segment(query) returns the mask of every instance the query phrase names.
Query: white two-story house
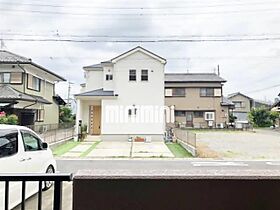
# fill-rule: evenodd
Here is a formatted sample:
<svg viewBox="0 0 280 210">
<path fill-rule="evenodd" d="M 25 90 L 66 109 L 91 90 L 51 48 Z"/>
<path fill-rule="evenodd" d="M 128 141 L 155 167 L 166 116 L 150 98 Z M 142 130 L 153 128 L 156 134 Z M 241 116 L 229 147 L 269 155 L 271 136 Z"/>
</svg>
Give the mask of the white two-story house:
<svg viewBox="0 0 280 210">
<path fill-rule="evenodd" d="M 126 140 L 131 137 L 138 137 L 148 138 L 153 141 L 158 140 L 162 140 L 165 128 L 164 116 L 162 108 L 164 107 L 164 71 L 166 60 L 159 56 L 141 47 L 136 47 L 108 61 L 97 64 L 84 67 L 86 83 L 82 85 L 81 93 L 75 95 L 77 102 L 77 124 L 82 120 L 82 124 L 88 126 L 88 133 L 91 135 L 100 135 L 102 140 Z"/>
</svg>

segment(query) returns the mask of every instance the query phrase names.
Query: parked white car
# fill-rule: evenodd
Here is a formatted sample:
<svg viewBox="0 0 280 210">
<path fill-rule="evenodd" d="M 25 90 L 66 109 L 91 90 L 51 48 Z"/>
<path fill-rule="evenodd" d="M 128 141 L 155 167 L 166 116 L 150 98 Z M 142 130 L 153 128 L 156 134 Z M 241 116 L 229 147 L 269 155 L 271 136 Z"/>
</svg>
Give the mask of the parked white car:
<svg viewBox="0 0 280 210">
<path fill-rule="evenodd" d="M 3 173 L 54 173 L 56 170 L 56 162 L 53 156 L 51 151 L 48 146 L 36 133 L 31 130 L 27 128 L 22 126 L 6 125 L 0 125 L 0 174 Z M 9 204 L 10 210 L 16 206 L 21 203 L 21 182 L 10 182 L 10 200 Z M 26 182 L 26 198 L 27 198 L 38 192 L 38 182 Z M 4 209 L 4 183 L 0 183 L 0 209 Z M 52 186 L 52 182 L 45 182 L 43 185 L 43 189 L 46 190 Z"/>
</svg>

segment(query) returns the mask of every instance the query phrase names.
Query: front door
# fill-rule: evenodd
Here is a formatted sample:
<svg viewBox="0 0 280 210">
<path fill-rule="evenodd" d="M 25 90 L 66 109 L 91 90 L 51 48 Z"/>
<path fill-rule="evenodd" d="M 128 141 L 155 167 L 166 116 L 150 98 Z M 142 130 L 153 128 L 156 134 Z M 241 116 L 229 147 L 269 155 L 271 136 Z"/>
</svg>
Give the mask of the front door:
<svg viewBox="0 0 280 210">
<path fill-rule="evenodd" d="M 193 113 L 191 112 L 186 112 L 186 126 L 189 127 L 193 127 Z"/>
<path fill-rule="evenodd" d="M 91 134 L 96 135 L 100 135 L 101 133 L 101 106 L 92 106 L 90 107 L 91 111 L 90 109 L 91 115 L 90 113 L 91 123 Z"/>
</svg>

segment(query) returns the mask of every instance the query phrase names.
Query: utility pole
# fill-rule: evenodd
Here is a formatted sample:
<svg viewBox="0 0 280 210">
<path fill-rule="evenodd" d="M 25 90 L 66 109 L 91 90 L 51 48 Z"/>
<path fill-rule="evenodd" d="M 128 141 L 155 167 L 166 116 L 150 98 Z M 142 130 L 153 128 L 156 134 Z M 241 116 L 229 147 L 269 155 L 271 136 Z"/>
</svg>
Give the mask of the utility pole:
<svg viewBox="0 0 280 210">
<path fill-rule="evenodd" d="M 217 72 L 218 76 L 220 76 L 220 72 L 219 63 L 217 66 Z"/>
<path fill-rule="evenodd" d="M 67 102 L 67 106 L 70 107 L 70 96 L 71 88 L 71 84 L 74 84 L 70 82 L 68 82 L 68 93 Z"/>
</svg>

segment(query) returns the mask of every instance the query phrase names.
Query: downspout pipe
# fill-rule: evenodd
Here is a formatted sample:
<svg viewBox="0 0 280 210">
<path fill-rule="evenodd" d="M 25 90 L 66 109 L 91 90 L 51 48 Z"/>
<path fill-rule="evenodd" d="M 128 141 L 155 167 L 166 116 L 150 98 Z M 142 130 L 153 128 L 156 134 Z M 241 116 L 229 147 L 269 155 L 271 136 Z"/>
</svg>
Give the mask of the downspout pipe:
<svg viewBox="0 0 280 210">
<path fill-rule="evenodd" d="M 29 105 L 23 107 L 23 109 L 25 109 L 29 107 L 37 104 L 38 102 L 38 100 L 35 100 L 35 102 Z"/>
<path fill-rule="evenodd" d="M 26 71 L 19 63 L 18 61 L 17 63 L 18 67 L 24 72 L 23 81 L 23 91 L 25 94 L 26 90 L 25 92 L 26 88 L 26 74 L 27 76 Z"/>
</svg>

